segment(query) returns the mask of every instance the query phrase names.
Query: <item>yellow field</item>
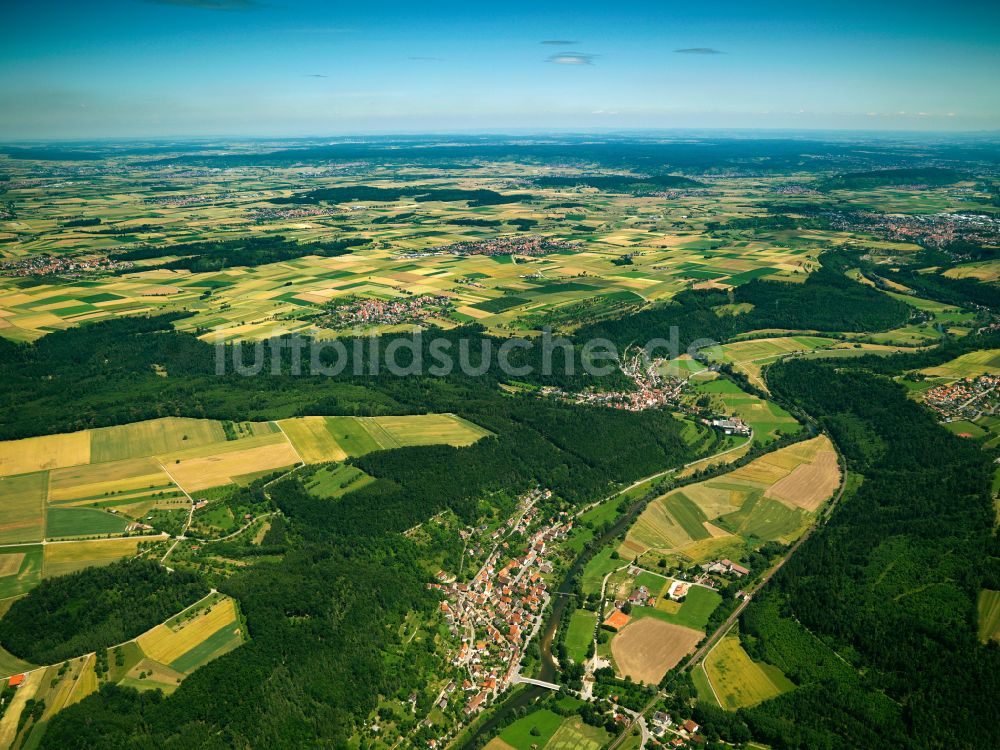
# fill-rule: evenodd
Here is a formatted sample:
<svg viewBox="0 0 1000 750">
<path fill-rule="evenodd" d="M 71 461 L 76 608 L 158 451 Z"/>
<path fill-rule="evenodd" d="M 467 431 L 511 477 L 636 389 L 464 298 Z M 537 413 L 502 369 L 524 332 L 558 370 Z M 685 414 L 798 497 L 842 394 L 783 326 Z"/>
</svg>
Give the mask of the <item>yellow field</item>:
<svg viewBox="0 0 1000 750">
<path fill-rule="evenodd" d="M 225 598 L 213 606 L 207 614 L 200 614 L 196 618 L 178 626 L 176 630 L 164 625 L 160 625 L 137 639 L 138 644 L 149 657 L 165 664 L 169 664 L 201 643 L 224 626 L 237 622 L 237 615 L 233 599 Z"/>
<path fill-rule="evenodd" d="M 202 457 L 179 459 L 164 462 L 164 465 L 176 483 L 188 493 L 233 483 L 237 477 L 253 472 L 287 468 L 299 464 L 299 458 L 289 442 L 278 433 L 276 442 L 242 450 L 237 449 Z M 238 446 L 248 440 L 228 444 Z"/>
<path fill-rule="evenodd" d="M 44 548 L 43 567 L 42 575 L 47 578 L 72 572 L 91 566 L 107 565 L 125 557 L 135 556 L 138 544 L 144 539 L 136 537 L 126 539 L 92 540 L 75 542 L 46 544 Z"/>
<path fill-rule="evenodd" d="M 791 683 L 776 668 L 754 662 L 743 649 L 738 636 L 726 636 L 715 646 L 705 659 L 704 668 L 709 681 L 722 707 L 733 710 L 752 706 L 793 689 Z"/>
<path fill-rule="evenodd" d="M 409 446 L 439 444 L 447 444 L 455 446 L 470 445 L 490 432 L 452 414 L 429 414 L 421 415 L 386 417 L 374 417 L 369 420 L 385 431 L 394 442 L 401 446 Z"/>
<path fill-rule="evenodd" d="M 1000 279 L 1000 260 L 991 260 L 982 262 L 963 264 L 946 270 L 942 275 L 952 278 L 972 278 L 980 281 L 993 282 Z"/>
<path fill-rule="evenodd" d="M 58 469 L 50 471 L 49 491 L 48 500 L 53 503 L 66 502 L 81 498 L 90 498 L 117 493 L 125 493 L 172 484 L 169 478 L 155 459 L 148 457 Z"/>
<path fill-rule="evenodd" d="M 28 438 L 17 440 L 0 442 L 0 477 L 90 463 L 90 437 L 87 431 Z"/>
<path fill-rule="evenodd" d="M 1000 350 L 994 349 L 971 352 L 941 365 L 920 370 L 920 372 L 928 376 L 960 379 L 986 374 L 995 374 L 1000 373 Z"/>
<path fill-rule="evenodd" d="M 335 461 L 342 461 L 347 458 L 347 454 L 334 438 L 328 427 L 327 418 L 319 416 L 311 416 L 282 420 L 278 422 L 280 427 L 292 444 L 304 462 L 308 464 Z"/>
</svg>

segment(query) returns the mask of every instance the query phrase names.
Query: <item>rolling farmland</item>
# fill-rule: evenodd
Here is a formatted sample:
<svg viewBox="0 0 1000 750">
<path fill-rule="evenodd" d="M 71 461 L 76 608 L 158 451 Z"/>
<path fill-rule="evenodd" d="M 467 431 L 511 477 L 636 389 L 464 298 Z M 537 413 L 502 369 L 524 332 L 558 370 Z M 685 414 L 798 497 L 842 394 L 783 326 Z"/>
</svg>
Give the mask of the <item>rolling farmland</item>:
<svg viewBox="0 0 1000 750">
<path fill-rule="evenodd" d="M 676 490 L 652 502 L 632 526 L 619 550 L 623 557 L 651 552 L 675 554 L 698 563 L 720 556 L 738 557 L 741 551 L 768 539 L 788 544 L 803 532 L 821 503 L 832 495 L 839 482 L 839 469 L 833 448 L 826 437 L 819 437 L 775 451 L 727 474 Z"/>
</svg>

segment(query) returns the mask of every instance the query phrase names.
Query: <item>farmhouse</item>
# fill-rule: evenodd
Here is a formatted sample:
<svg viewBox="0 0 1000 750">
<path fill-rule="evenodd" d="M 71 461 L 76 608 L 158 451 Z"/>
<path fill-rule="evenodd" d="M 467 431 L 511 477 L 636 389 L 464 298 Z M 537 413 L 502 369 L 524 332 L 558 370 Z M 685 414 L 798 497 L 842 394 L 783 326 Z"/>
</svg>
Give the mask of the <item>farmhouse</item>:
<svg viewBox="0 0 1000 750">
<path fill-rule="evenodd" d="M 670 586 L 668 590 L 668 595 L 670 599 L 677 601 L 684 598 L 687 594 L 690 588 L 690 584 L 686 582 L 678 580 L 675 580 Z"/>
<path fill-rule="evenodd" d="M 18 687 L 24 682 L 26 678 L 26 674 L 20 674 L 11 676 L 8 681 L 8 686 L 14 688 Z"/>
</svg>

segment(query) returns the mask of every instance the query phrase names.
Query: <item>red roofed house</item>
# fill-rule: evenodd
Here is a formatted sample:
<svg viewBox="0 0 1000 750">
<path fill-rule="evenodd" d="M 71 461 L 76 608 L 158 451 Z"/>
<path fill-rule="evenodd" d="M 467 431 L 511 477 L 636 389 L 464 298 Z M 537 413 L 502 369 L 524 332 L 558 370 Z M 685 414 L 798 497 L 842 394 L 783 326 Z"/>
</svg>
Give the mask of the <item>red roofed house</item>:
<svg viewBox="0 0 1000 750">
<path fill-rule="evenodd" d="M 8 685 L 15 688 L 19 686 L 24 682 L 26 678 L 26 674 L 21 674 L 10 676 L 8 681 Z"/>
</svg>

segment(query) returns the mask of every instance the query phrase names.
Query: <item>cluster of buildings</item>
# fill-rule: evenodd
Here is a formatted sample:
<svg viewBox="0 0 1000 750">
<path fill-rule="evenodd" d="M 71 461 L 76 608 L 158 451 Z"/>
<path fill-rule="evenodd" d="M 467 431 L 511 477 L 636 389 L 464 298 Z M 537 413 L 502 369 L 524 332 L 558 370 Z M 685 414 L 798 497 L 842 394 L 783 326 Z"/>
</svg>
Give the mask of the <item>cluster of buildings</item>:
<svg viewBox="0 0 1000 750">
<path fill-rule="evenodd" d="M 702 420 L 707 424 L 727 435 L 750 436 L 752 432 L 751 427 L 741 419 L 735 416 L 720 418 L 714 418 L 710 420 Z"/>
<path fill-rule="evenodd" d="M 55 275 L 62 276 L 84 275 L 113 272 L 133 268 L 132 262 L 114 260 L 108 257 L 71 255 L 57 256 L 42 254 L 13 260 L 0 265 L 0 275 L 16 277 L 47 276 Z"/>
<path fill-rule="evenodd" d="M 997 403 L 991 403 L 990 395 L 995 395 L 1000 384 L 1000 376 L 987 374 L 976 377 L 968 378 L 945 385 L 937 386 L 925 392 L 923 402 L 943 421 L 948 422 L 960 419 L 974 419 L 986 410 L 995 410 Z"/>
<path fill-rule="evenodd" d="M 661 744 L 671 747 L 684 747 L 690 742 L 700 745 L 704 742 L 704 738 L 698 734 L 701 726 L 689 719 L 675 726 L 672 718 L 665 712 L 657 711 L 652 716 L 649 723 L 650 734 Z"/>
<path fill-rule="evenodd" d="M 1000 240 L 1000 219 L 992 215 L 947 213 L 925 214 L 889 214 L 877 212 L 831 212 L 830 217 L 834 229 L 874 234 L 888 239 L 938 247 L 960 240 L 985 244 L 997 244 Z"/>
<path fill-rule="evenodd" d="M 499 695 L 516 681 L 526 645 L 538 630 L 549 596 L 543 574 L 553 569 L 545 554 L 552 543 L 565 538 L 572 528 L 572 520 L 563 512 L 536 530 L 539 512 L 535 506 L 538 500 L 552 496 L 548 490 L 535 490 L 520 498 L 518 512 L 489 537 L 496 543 L 475 575 L 468 583 L 459 583 L 443 571 L 437 575 L 438 581 L 428 586 L 446 595 L 439 608 L 452 633 L 460 637 L 460 645 L 451 657 L 452 664 L 464 672 L 461 687 L 467 701 L 463 711 L 469 716 L 478 712 L 488 700 Z M 527 539 L 525 546 L 512 551 L 509 538 Z"/>
<path fill-rule="evenodd" d="M 659 371 L 665 360 L 657 359 L 649 361 L 640 353 L 630 358 L 626 357 L 621 366 L 622 372 L 636 384 L 636 391 L 614 391 L 570 393 L 551 387 L 542 388 L 540 392 L 542 396 L 552 396 L 580 404 L 596 405 L 636 412 L 666 407 L 677 408 L 688 381 L 682 379 L 663 375 Z"/>
<path fill-rule="evenodd" d="M 261 207 L 249 208 L 245 212 L 248 218 L 259 224 L 271 221 L 315 217 L 343 213 L 340 209 L 334 208 L 313 206 L 303 207 L 287 207 L 283 208 Z"/>
<path fill-rule="evenodd" d="M 318 325 L 338 329 L 349 328 L 355 326 L 388 325 L 418 322 L 439 315 L 453 304 L 449 297 L 438 295 L 422 295 L 410 298 L 404 297 L 387 300 L 374 298 L 353 299 L 349 302 L 330 307 L 327 315 L 317 321 Z"/>
<path fill-rule="evenodd" d="M 703 571 L 714 574 L 722 574 L 731 573 L 738 577 L 742 577 L 750 574 L 750 570 L 727 559 L 723 559 L 707 563 L 700 566 Z"/>
<path fill-rule="evenodd" d="M 570 242 L 548 238 L 540 235 L 502 235 L 491 239 L 472 242 L 462 242 L 435 248 L 435 252 L 457 255 L 474 255 L 495 256 L 514 255 L 537 256 L 560 251 L 575 250 L 579 249 L 579 243 Z"/>
</svg>

